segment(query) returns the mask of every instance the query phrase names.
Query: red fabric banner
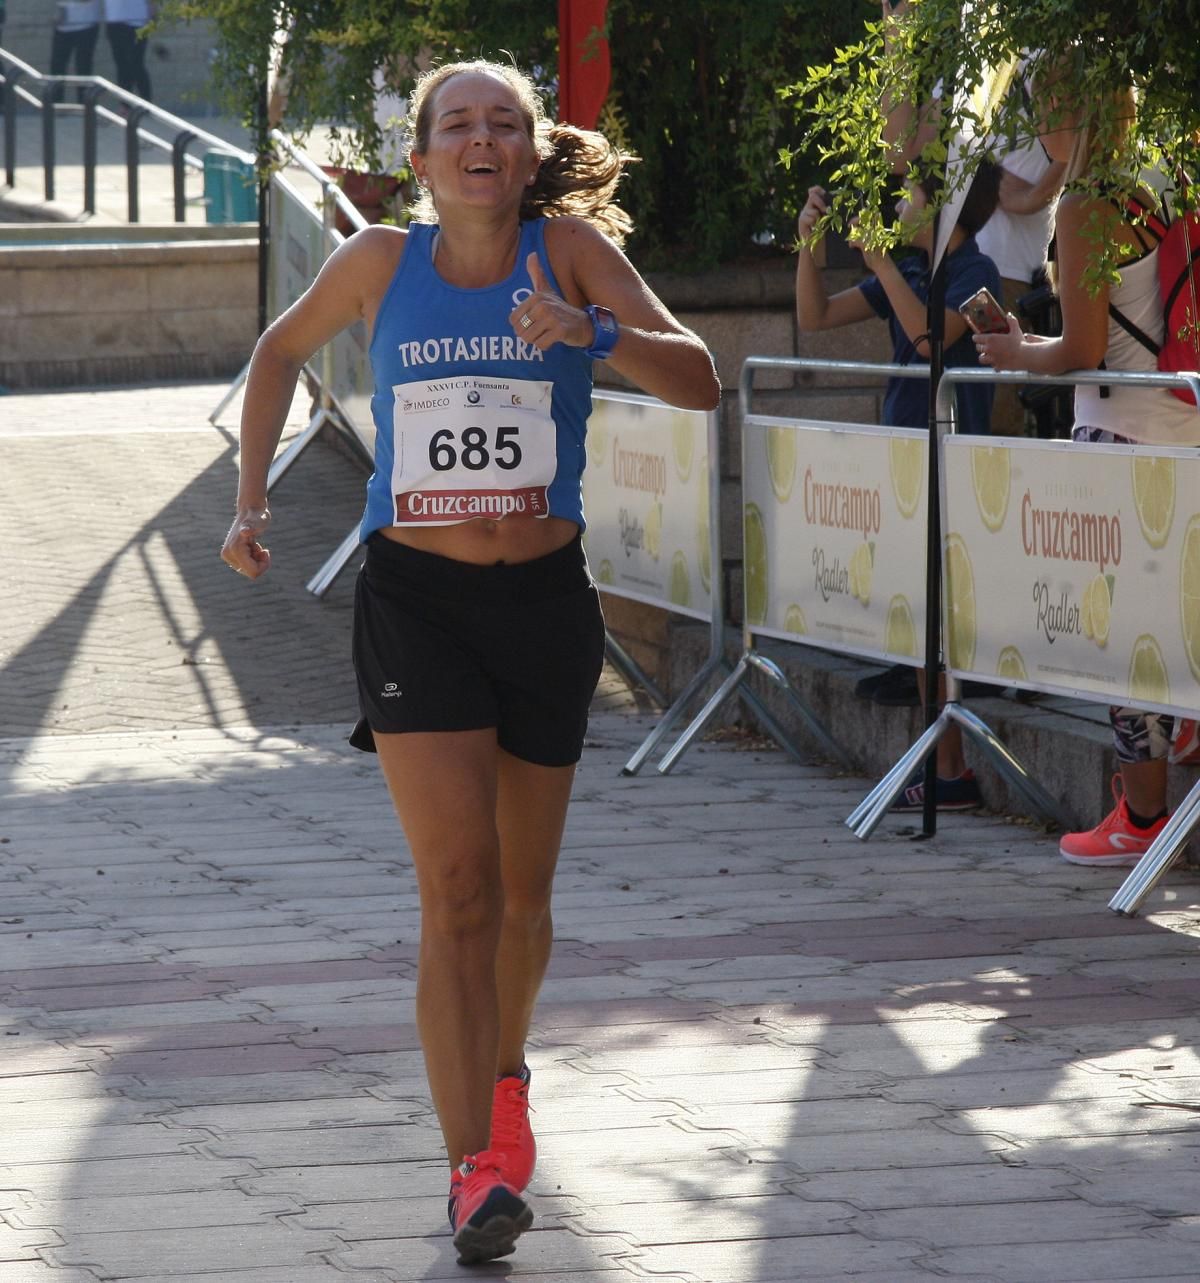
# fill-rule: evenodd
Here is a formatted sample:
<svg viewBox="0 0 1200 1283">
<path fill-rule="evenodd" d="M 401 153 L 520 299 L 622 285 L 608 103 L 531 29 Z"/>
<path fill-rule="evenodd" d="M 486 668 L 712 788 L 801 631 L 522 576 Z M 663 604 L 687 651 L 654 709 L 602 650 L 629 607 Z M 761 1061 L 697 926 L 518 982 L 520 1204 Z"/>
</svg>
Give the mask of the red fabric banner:
<svg viewBox="0 0 1200 1283">
<path fill-rule="evenodd" d="M 608 0 L 559 0 L 559 121 L 594 130 L 609 89 L 611 69 L 608 40 L 593 32 L 603 30 Z"/>
</svg>

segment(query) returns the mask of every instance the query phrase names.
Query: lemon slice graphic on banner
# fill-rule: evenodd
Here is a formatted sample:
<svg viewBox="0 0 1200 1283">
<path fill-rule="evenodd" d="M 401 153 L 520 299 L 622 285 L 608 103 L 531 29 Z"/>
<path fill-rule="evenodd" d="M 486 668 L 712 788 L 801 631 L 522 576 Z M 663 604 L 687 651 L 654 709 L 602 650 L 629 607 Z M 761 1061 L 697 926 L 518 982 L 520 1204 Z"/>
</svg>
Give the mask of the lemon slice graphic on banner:
<svg viewBox="0 0 1200 1283">
<path fill-rule="evenodd" d="M 1169 685 L 1165 661 L 1158 641 L 1151 634 L 1142 634 L 1137 638 L 1132 651 L 1129 674 L 1130 699 L 1136 704 L 1140 701 L 1149 703 L 1166 704 L 1169 700 Z"/>
<path fill-rule="evenodd" d="M 607 452 L 608 437 L 607 430 L 604 425 L 592 422 L 588 427 L 586 438 L 586 449 L 588 460 L 591 466 L 598 469 L 604 464 Z"/>
<path fill-rule="evenodd" d="M 768 589 L 768 566 L 766 533 L 761 512 L 754 503 L 744 505 L 744 559 L 745 605 L 747 621 L 752 625 L 761 625 L 766 619 L 769 598 Z"/>
<path fill-rule="evenodd" d="M 1011 466 L 1009 450 L 1005 447 L 972 446 L 971 451 L 971 466 L 973 485 L 981 518 L 989 531 L 996 532 L 1003 526 L 1008 507 L 1011 482 Z"/>
<path fill-rule="evenodd" d="M 649 508 L 644 525 L 644 546 L 647 553 L 655 560 L 659 560 L 661 549 L 662 521 L 662 503 L 656 501 Z"/>
<path fill-rule="evenodd" d="M 784 631 L 797 635 L 806 635 L 808 631 L 805 614 L 802 608 L 797 604 L 793 603 L 787 607 L 784 618 Z"/>
<path fill-rule="evenodd" d="M 699 490 L 697 508 L 696 533 L 699 577 L 705 594 L 711 590 L 711 563 L 708 485 L 704 484 Z M 702 476 L 707 476 L 707 455 L 702 455 L 700 462 L 700 471 Z"/>
<path fill-rule="evenodd" d="M 1106 647 L 1109 636 L 1111 617 L 1111 593 L 1108 581 L 1105 575 L 1097 574 L 1089 584 L 1084 594 L 1083 623 L 1085 636 L 1090 636 L 1100 648 Z"/>
<path fill-rule="evenodd" d="M 674 462 L 680 480 L 686 482 L 690 477 L 692 468 L 694 451 L 694 428 L 690 417 L 679 415 L 672 420 L 672 441 Z"/>
<path fill-rule="evenodd" d="M 768 427 L 766 433 L 766 444 L 768 467 L 772 488 L 778 501 L 785 504 L 793 489 L 797 458 L 797 433 L 790 428 Z"/>
<path fill-rule="evenodd" d="M 959 534 L 947 535 L 945 553 L 945 573 L 947 588 L 948 637 L 947 644 L 950 667 L 964 671 L 970 670 L 974 661 L 976 645 L 976 607 L 973 571 L 965 543 Z"/>
<path fill-rule="evenodd" d="M 1027 679 L 1027 673 L 1022 655 L 1017 647 L 1007 644 L 1002 650 L 998 658 L 996 671 L 997 675 L 1014 681 Z"/>
<path fill-rule="evenodd" d="M 873 573 L 872 549 L 869 543 L 863 542 L 856 547 L 851 557 L 848 569 L 851 594 L 864 605 L 869 604 Z"/>
<path fill-rule="evenodd" d="M 685 554 L 681 551 L 676 551 L 672 560 L 668 591 L 670 600 L 677 605 L 687 607 L 691 606 L 691 581 Z"/>
<path fill-rule="evenodd" d="M 887 653 L 916 657 L 916 630 L 909 602 L 903 594 L 896 594 L 890 599 L 885 624 L 884 644 Z"/>
<path fill-rule="evenodd" d="M 1185 650 L 1193 676 L 1200 682 L 1200 515 L 1192 517 L 1184 535 L 1180 567 L 1180 607 L 1182 632 Z"/>
<path fill-rule="evenodd" d="M 1164 546 L 1169 535 L 1174 513 L 1176 484 L 1174 459 L 1143 456 L 1135 456 L 1132 461 L 1132 480 L 1135 505 L 1142 532 L 1151 547 L 1157 549 Z"/>
<path fill-rule="evenodd" d="M 615 574 L 613 566 L 609 560 L 603 559 L 600 563 L 595 576 L 596 581 L 600 584 L 607 585 L 611 585 L 615 584 Z"/>
<path fill-rule="evenodd" d="M 889 459 L 892 487 L 897 506 L 903 518 L 912 518 L 920 506 L 926 472 L 925 459 L 925 442 L 919 438 L 891 437 L 889 441 Z"/>
</svg>

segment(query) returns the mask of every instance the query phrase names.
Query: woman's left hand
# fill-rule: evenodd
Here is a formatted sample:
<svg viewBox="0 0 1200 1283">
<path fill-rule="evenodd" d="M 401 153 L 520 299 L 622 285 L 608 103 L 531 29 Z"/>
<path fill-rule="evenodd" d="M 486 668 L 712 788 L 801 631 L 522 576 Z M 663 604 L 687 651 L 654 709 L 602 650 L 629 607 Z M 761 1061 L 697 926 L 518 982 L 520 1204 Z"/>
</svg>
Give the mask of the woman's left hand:
<svg viewBox="0 0 1200 1283">
<path fill-rule="evenodd" d="M 524 342 L 544 351 L 556 343 L 561 342 L 574 347 L 587 348 L 592 345 L 594 333 L 592 322 L 585 312 L 568 304 L 553 288 L 543 273 L 536 252 L 527 257 L 527 266 L 534 292 L 511 313 L 509 318 L 515 334 Z"/>
<path fill-rule="evenodd" d="M 974 335 L 973 340 L 981 364 L 1000 370 L 1024 370 L 1027 365 L 1027 358 L 1023 348 L 1025 336 L 1015 315 L 1010 312 L 1006 315 L 1010 326 L 1008 332 L 994 332 Z"/>
</svg>

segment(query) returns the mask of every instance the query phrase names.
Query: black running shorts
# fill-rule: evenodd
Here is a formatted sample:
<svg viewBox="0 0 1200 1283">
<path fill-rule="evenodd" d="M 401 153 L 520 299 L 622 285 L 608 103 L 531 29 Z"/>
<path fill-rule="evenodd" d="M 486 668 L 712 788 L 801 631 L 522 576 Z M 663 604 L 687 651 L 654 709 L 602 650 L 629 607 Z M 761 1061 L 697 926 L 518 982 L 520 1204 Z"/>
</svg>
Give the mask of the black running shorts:
<svg viewBox="0 0 1200 1283">
<path fill-rule="evenodd" d="M 362 717 L 349 741 L 356 747 L 374 752 L 373 732 L 387 733 L 460 731 L 495 727 L 500 748 L 523 760 L 548 767 L 577 763 L 581 755 L 588 711 L 603 664 L 604 628 L 599 600 L 579 538 L 547 556 L 523 563 L 482 566 L 453 560 L 393 542 L 377 532 L 367 539 L 366 558 L 356 582 L 353 651 Z"/>
</svg>

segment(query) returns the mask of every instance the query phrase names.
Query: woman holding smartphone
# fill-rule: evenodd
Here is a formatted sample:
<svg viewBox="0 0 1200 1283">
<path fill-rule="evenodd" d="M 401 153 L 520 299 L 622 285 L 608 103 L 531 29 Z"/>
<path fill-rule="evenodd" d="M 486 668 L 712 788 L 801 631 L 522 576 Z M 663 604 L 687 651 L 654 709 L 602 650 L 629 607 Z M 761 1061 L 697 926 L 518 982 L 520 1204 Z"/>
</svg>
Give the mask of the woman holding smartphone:
<svg viewBox="0 0 1200 1283">
<path fill-rule="evenodd" d="M 1060 338 L 1023 334 L 1016 316 L 1009 314 L 1009 331 L 975 336 L 981 362 L 994 368 L 1054 375 L 1077 369 L 1156 370 L 1156 357 L 1110 314 L 1110 305 L 1157 343 L 1163 336 L 1163 319 L 1157 272 L 1157 242 L 1143 221 L 1087 180 L 1099 150 L 1099 103 L 1072 105 L 1056 100 L 1050 83 L 1041 140 L 1051 160 L 1065 164 L 1067 188 L 1056 210 L 1057 284 L 1063 323 Z M 1109 710 L 1120 773 L 1113 779 L 1114 809 L 1092 830 L 1065 834 L 1060 843 L 1061 857 L 1074 864 L 1103 866 L 1136 864 L 1167 821 L 1166 790 L 1168 762 L 1176 729 L 1170 716 L 1114 706 Z M 1076 388 L 1074 441 L 1200 446 L 1200 413 L 1165 390 L 1139 390 L 1117 385 L 1104 389 L 1090 385 Z M 1114 246 L 1119 260 L 1119 284 L 1085 284 L 1087 265 L 1101 242 Z M 1135 113 L 1132 89 L 1116 90 L 1109 105 L 1122 138 Z M 1153 208 L 1167 189 L 1162 175 L 1147 174 L 1140 195 L 1142 205 Z"/>
</svg>

